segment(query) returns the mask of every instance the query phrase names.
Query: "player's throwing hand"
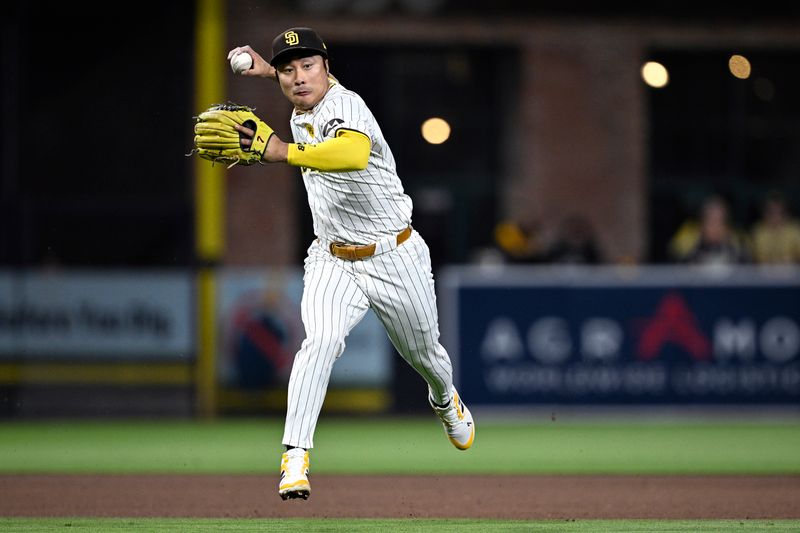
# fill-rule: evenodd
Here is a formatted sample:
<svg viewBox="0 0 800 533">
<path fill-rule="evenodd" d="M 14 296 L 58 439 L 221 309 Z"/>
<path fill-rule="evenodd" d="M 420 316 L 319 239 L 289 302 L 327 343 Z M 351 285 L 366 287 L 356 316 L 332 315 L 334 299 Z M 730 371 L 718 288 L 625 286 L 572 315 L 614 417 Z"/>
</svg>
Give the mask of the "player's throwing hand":
<svg viewBox="0 0 800 533">
<path fill-rule="evenodd" d="M 230 50 L 227 56 L 227 60 L 230 61 L 233 57 L 242 53 L 248 53 L 253 59 L 253 66 L 249 69 L 240 72 L 241 75 L 246 76 L 268 78 L 275 80 L 277 80 L 277 74 L 275 68 L 271 65 L 259 54 L 248 45 L 244 45 Z"/>
</svg>

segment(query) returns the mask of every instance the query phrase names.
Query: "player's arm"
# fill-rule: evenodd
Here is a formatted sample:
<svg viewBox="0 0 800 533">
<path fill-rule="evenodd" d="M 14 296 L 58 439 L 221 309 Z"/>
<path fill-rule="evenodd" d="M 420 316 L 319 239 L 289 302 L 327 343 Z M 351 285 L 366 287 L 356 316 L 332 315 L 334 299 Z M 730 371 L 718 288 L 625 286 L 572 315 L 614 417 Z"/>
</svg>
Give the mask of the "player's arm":
<svg viewBox="0 0 800 533">
<path fill-rule="evenodd" d="M 344 172 L 365 169 L 368 163 L 371 146 L 370 139 L 364 134 L 358 131 L 341 128 L 336 133 L 336 137 L 314 145 L 289 143 L 284 142 L 276 135 L 272 135 L 263 154 L 263 160 L 267 162 L 286 162 L 293 166 L 310 168 L 315 170 Z M 241 126 L 237 126 L 237 130 L 248 136 L 241 140 L 242 146 L 249 146 L 253 131 Z"/>
<path fill-rule="evenodd" d="M 325 171 L 347 171 L 362 170 L 367 167 L 371 146 L 370 139 L 364 134 L 358 131 L 346 129 L 338 129 L 335 137 L 317 144 L 289 144 L 287 150 L 287 163 L 291 165 Z"/>
</svg>

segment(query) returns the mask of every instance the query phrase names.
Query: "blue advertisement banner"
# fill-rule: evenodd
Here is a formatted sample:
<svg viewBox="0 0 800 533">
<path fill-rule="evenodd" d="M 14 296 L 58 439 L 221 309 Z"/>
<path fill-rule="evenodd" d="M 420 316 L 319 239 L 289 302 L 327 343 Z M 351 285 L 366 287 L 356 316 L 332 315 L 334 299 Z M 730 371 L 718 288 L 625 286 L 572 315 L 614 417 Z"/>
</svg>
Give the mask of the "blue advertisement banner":
<svg viewBox="0 0 800 533">
<path fill-rule="evenodd" d="M 457 382 L 462 394 L 472 405 L 581 404 L 792 404 L 800 401 L 800 284 L 796 275 L 764 276 L 750 269 L 745 275 L 704 278 L 687 271 L 665 276 L 663 270 L 637 269 L 635 276 L 597 275 L 601 271 L 579 270 L 568 276 L 531 270 L 518 270 L 487 276 L 471 269 L 449 270 L 444 283 L 445 341 L 457 368 Z"/>
</svg>

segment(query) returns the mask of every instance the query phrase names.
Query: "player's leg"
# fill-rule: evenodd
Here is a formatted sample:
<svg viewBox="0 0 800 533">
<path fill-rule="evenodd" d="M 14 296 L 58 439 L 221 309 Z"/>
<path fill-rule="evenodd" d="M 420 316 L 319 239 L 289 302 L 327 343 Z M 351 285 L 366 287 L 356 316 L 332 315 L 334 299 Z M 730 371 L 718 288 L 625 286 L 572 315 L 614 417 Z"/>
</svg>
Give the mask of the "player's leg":
<svg viewBox="0 0 800 533">
<path fill-rule="evenodd" d="M 406 361 L 421 375 L 429 385 L 431 396 L 438 403 L 447 402 L 452 386 L 452 365 L 448 354 L 439 341 L 438 317 L 433 279 L 427 246 L 420 236 L 415 232 L 403 245 L 389 253 L 382 254 L 364 263 L 365 270 L 369 275 L 369 281 L 365 288 L 374 311 L 383 324 L 393 344 Z"/>
<path fill-rule="evenodd" d="M 451 442 L 460 449 L 466 449 L 471 446 L 474 436 L 474 423 L 470 412 L 462 402 L 453 386 L 452 365 L 449 356 L 439 340 L 438 316 L 434 283 L 428 247 L 420 235 L 415 231 L 411 238 L 395 250 L 376 257 L 365 263 L 365 267 L 370 273 L 370 282 L 366 287 L 372 308 L 385 327 L 393 344 L 400 354 L 427 382 L 429 389 L 429 400 L 436 414 L 441 418 Z"/>
<path fill-rule="evenodd" d="M 315 244 L 311 247 L 305 264 L 304 289 L 301 305 L 301 314 L 305 332 L 305 338 L 294 359 L 289 381 L 287 403 L 287 414 L 283 439 L 284 445 L 310 449 L 313 445 L 313 434 L 325 395 L 333 365 L 344 349 L 346 335 L 363 317 L 369 306 L 367 297 L 354 280 L 351 264 L 335 258 Z"/>
<path fill-rule="evenodd" d="M 369 305 L 366 296 L 354 281 L 351 273 L 343 262 L 332 257 L 315 244 L 311 246 L 305 265 L 304 290 L 301 306 L 301 313 L 306 336 L 294 360 L 288 386 L 287 407 L 283 444 L 287 446 L 287 451 L 282 455 L 279 494 L 284 499 L 309 497 L 310 485 L 308 480 L 309 460 L 309 450 L 313 445 L 313 436 L 328 384 L 333 364 L 344 349 L 346 335 L 363 317 Z"/>
</svg>

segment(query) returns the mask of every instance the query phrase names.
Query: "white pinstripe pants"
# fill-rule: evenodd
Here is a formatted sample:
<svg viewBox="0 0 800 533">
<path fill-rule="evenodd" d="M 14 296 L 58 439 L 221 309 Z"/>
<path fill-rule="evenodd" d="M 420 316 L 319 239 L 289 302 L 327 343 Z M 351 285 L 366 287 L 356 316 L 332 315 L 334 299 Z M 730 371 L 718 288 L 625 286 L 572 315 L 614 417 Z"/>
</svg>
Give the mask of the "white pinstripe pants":
<svg viewBox="0 0 800 533">
<path fill-rule="evenodd" d="M 401 355 L 427 381 L 432 396 L 438 404 L 448 401 L 452 382 L 452 367 L 448 354 L 439 342 L 438 316 L 429 250 L 425 242 L 416 231 L 407 241 L 392 251 L 360 261 L 347 261 L 334 257 L 317 240 L 310 246 L 305 263 L 304 288 L 301 311 L 306 337 L 295 357 L 288 386 L 288 403 L 283 444 L 307 449 L 313 447 L 313 437 L 334 362 L 343 352 L 347 335 L 371 307 L 384 326 L 392 343 Z"/>
</svg>

